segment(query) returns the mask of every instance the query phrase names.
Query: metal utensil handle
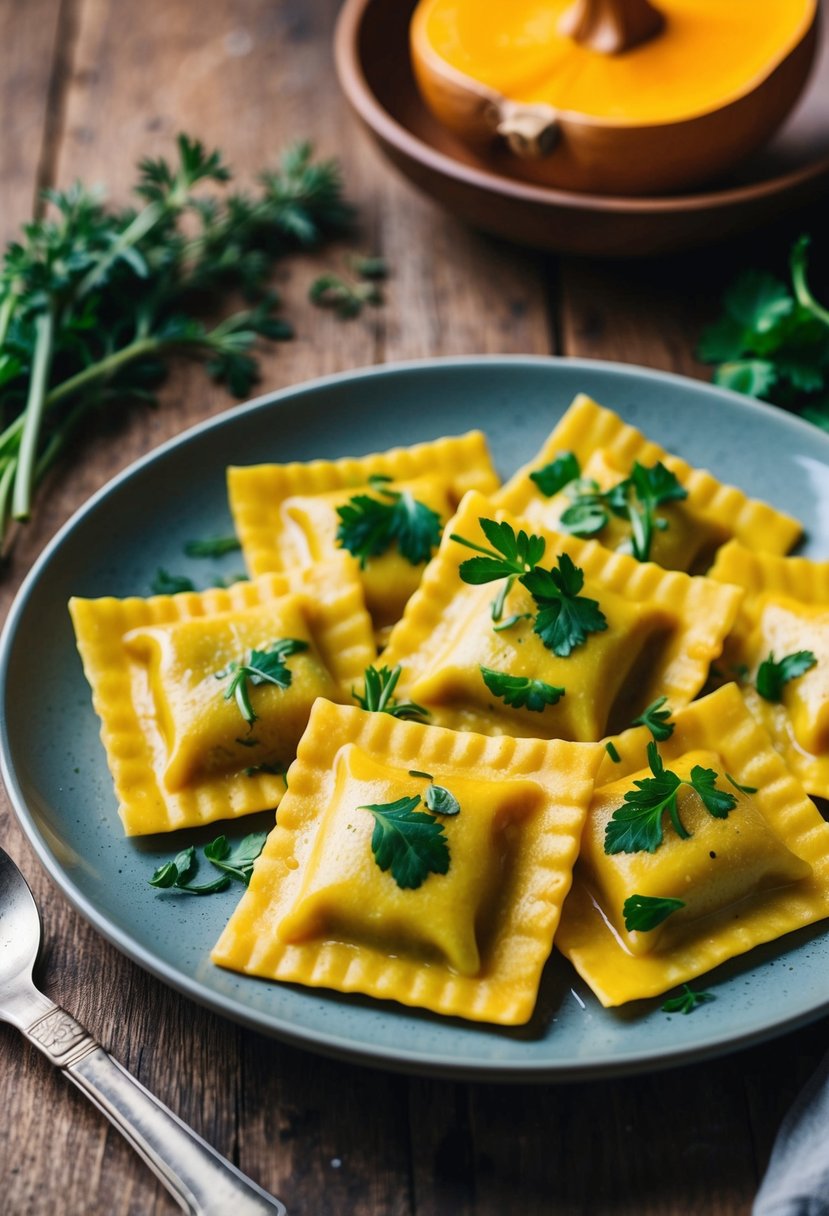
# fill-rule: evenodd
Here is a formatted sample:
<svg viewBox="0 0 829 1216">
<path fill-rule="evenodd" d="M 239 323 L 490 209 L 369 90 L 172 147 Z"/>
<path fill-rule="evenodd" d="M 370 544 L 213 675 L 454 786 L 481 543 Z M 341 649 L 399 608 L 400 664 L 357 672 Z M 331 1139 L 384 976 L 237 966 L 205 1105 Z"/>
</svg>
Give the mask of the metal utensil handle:
<svg viewBox="0 0 829 1216">
<path fill-rule="evenodd" d="M 287 1216 L 284 1205 L 255 1184 L 202 1139 L 115 1060 L 64 1010 L 55 1005 L 25 1031 L 27 1037 L 49 1057 L 72 1081 L 99 1108 L 132 1145 L 185 1210 L 195 1216 Z"/>
</svg>

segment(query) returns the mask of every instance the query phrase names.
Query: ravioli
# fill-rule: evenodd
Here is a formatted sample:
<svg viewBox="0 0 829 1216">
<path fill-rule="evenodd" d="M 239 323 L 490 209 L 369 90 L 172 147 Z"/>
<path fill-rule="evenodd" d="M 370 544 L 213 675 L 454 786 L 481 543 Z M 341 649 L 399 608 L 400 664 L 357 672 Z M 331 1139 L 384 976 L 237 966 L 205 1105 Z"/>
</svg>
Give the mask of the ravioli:
<svg viewBox="0 0 829 1216">
<path fill-rule="evenodd" d="M 829 561 L 818 562 L 802 557 L 786 558 L 768 554 L 754 554 L 735 542 L 724 547 L 711 571 L 712 578 L 745 588 L 744 602 L 727 642 L 721 666 L 725 672 L 745 672 L 744 695 L 751 710 L 770 733 L 778 749 L 810 794 L 829 799 Z M 809 652 L 815 662 L 810 668 L 784 684 L 779 701 L 769 701 L 759 694 L 756 687 L 759 666 L 772 655 L 777 661 L 799 652 Z"/>
<path fill-rule="evenodd" d="M 546 541 L 542 567 L 551 568 L 559 554 L 567 554 L 584 573 L 584 595 L 597 601 L 609 627 L 591 635 L 566 658 L 551 652 L 534 630 L 533 602 L 524 587 L 516 581 L 502 603 L 500 623 L 493 620 L 492 605 L 502 584 L 470 585 L 462 580 L 459 567 L 473 554 L 451 536 L 456 535 L 481 546 L 488 544 L 480 523 L 481 518 L 508 522 L 516 533 L 528 526 L 480 495 L 469 493 L 446 531 L 440 548 L 391 636 L 383 661 L 403 666 L 399 691 L 429 710 L 435 724 L 484 733 L 596 741 L 609 729 L 623 728 L 655 698 L 665 695 L 672 706 L 685 704 L 699 692 L 737 614 L 739 590 L 610 552 L 595 541 L 584 541 L 537 527 L 534 531 Z M 538 711 L 511 707 L 492 695 L 481 668 L 543 682 L 564 691 L 558 702 Z"/>
<path fill-rule="evenodd" d="M 357 458 L 315 462 L 232 467 L 228 471 L 228 490 L 231 509 L 248 568 L 253 575 L 307 566 L 342 552 L 336 537 L 340 520 L 336 509 L 345 507 L 356 494 L 387 503 L 400 494 L 427 507 L 444 523 L 466 491 L 473 488 L 489 492 L 499 484 L 482 432 L 475 432 Z M 367 603 L 378 630 L 396 622 L 421 576 L 424 563 L 409 561 L 394 544 L 386 551 L 368 557 L 359 567 Z"/>
<path fill-rule="evenodd" d="M 677 795 L 677 816 L 687 838 L 680 835 L 668 811 L 664 811 L 661 843 L 652 851 L 606 852 L 608 825 L 636 783 L 652 776 L 645 754 L 649 733 L 641 727 L 612 740 L 620 759 L 614 763 L 606 754 L 598 774 L 572 890 L 566 902 L 556 943 L 606 1007 L 657 995 L 700 976 L 727 960 L 829 915 L 829 827 L 774 748 L 765 730 L 748 710 L 737 686 L 732 683 L 675 713 L 672 737 L 658 745 L 663 766 L 686 783 L 698 768 L 712 774 L 715 789 L 731 796 L 734 806 L 721 818 L 707 810 L 695 788 L 683 785 Z M 650 930 L 626 923 L 625 903 L 634 896 L 651 900 L 677 900 L 680 905 Z"/>
<path fill-rule="evenodd" d="M 293 758 L 316 697 L 350 700 L 351 688 L 375 657 L 372 627 L 351 561 L 341 555 L 332 563 L 289 575 L 271 575 L 227 588 L 144 599 L 74 599 L 69 602 L 78 645 L 90 685 L 125 830 L 128 836 L 167 831 L 247 814 L 277 805 L 285 790 L 284 773 Z M 246 680 L 249 716 L 234 695 L 234 674 L 258 653 L 265 656 L 287 641 L 287 652 L 279 668 L 279 682 L 256 676 Z"/>
<path fill-rule="evenodd" d="M 629 476 L 635 462 L 649 468 L 661 462 L 676 478 L 688 496 L 682 500 L 663 504 L 656 513 L 663 524 L 654 531 L 649 559 L 669 569 L 704 573 L 720 545 L 734 537 L 750 548 L 783 555 L 795 544 L 803 530 L 798 521 L 761 501 L 752 499 L 735 487 L 723 484 L 707 471 L 696 469 L 650 440 L 611 411 L 580 393 L 533 460 L 521 467 L 493 498 L 496 503 L 536 525 L 557 528 L 563 511 L 572 504 L 566 489 L 546 497 L 531 476 L 568 451 L 578 459 L 582 478 L 606 492 Z M 610 549 L 629 551 L 630 524 L 610 511 L 607 525 L 595 537 Z"/>
<path fill-rule="evenodd" d="M 529 1019 L 569 884 L 595 774 L 603 752 L 599 745 L 490 738 L 456 732 L 317 700 L 289 776 L 289 789 L 247 890 L 212 954 L 216 964 L 266 978 L 371 995 L 478 1021 L 517 1025 Z M 434 817 L 443 824 L 449 857 L 446 873 L 430 873 L 418 887 L 400 886 L 392 871 L 381 869 L 373 854 L 374 816 L 366 808 L 424 796 L 431 781 L 450 791 L 461 807 L 457 814 Z"/>
</svg>

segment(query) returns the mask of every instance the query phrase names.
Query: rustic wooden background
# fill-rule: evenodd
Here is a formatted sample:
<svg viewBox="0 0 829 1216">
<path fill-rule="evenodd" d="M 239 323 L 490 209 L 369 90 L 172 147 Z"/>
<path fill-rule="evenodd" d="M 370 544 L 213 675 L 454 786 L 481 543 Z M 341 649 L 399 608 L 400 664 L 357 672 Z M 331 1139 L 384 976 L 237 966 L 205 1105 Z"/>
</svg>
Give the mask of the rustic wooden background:
<svg viewBox="0 0 829 1216">
<path fill-rule="evenodd" d="M 309 307 L 307 285 L 332 254 L 285 265 L 279 281 L 298 339 L 265 356 L 263 388 L 276 388 L 324 373 L 392 359 L 481 352 L 562 353 L 622 360 L 702 376 L 693 354 L 696 337 L 736 264 L 783 261 L 791 236 L 819 219 L 803 214 L 733 248 L 632 266 L 541 257 L 473 234 L 419 196 L 382 162 L 345 107 L 333 78 L 330 42 L 338 4 L 327 0 L 0 0 L 0 235 L 8 239 L 36 205 L 38 189 L 78 178 L 105 183 L 123 201 L 138 157 L 165 153 L 181 128 L 221 147 L 243 178 L 272 160 L 283 146 L 301 135 L 342 160 L 349 195 L 361 210 L 363 249 L 387 255 L 393 270 L 386 307 L 348 325 Z M 736 1216 L 747 1212 L 781 1117 L 828 1043 L 829 1021 L 728 1059 L 648 1076 L 559 1087 L 498 1086 L 406 1078 L 318 1058 L 239 1028 L 166 989 L 102 941 L 64 901 L 41 870 L 4 799 L 0 804 L 0 840 L 25 870 L 41 903 L 48 945 L 40 978 L 47 992 L 72 1010 L 141 1080 L 218 1148 L 287 1203 L 291 1216 L 516 1216 L 612 1213 L 616 1216 Z M 0 1209 L 11 1216 L 147 1216 L 177 1209 L 107 1122 L 9 1028 L 0 1027 Z M 129 462 L 183 428 L 233 405 L 198 372 L 184 367 L 173 376 L 159 411 L 134 411 L 85 444 L 57 474 L 0 584 L 3 612 L 22 576 L 51 534 L 86 497 Z"/>
</svg>

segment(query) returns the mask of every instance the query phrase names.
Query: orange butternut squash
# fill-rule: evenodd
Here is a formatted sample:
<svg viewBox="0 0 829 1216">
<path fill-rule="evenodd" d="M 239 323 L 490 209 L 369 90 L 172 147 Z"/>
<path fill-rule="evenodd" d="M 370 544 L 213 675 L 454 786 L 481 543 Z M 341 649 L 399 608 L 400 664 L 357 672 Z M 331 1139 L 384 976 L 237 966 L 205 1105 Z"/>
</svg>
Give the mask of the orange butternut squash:
<svg viewBox="0 0 829 1216">
<path fill-rule="evenodd" d="M 468 143 L 493 154 L 495 167 L 547 185 L 602 193 L 649 194 L 685 188 L 725 170 L 769 137 L 796 101 L 811 66 L 816 40 L 817 0 L 655 0 L 569 0 L 420 0 L 411 23 L 411 47 L 414 72 L 424 99 L 441 122 Z"/>
</svg>

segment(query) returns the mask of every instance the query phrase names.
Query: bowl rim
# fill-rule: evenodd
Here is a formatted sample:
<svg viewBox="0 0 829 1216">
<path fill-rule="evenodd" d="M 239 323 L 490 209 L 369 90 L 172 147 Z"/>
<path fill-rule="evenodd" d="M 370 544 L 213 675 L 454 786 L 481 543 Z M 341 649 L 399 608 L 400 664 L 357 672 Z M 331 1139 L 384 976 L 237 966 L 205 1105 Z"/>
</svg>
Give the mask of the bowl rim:
<svg viewBox="0 0 829 1216">
<path fill-rule="evenodd" d="M 359 52 L 359 36 L 368 11 L 379 0 L 345 0 L 336 23 L 334 38 L 335 66 L 343 92 L 359 116 L 379 138 L 414 161 L 465 186 L 507 197 L 523 204 L 600 212 L 639 214 L 667 214 L 709 209 L 736 207 L 768 197 L 829 175 L 829 154 L 789 171 L 761 181 L 733 187 L 665 197 L 604 195 L 568 191 L 536 185 L 467 164 L 433 147 L 395 119 L 381 103 L 369 84 Z"/>
</svg>

